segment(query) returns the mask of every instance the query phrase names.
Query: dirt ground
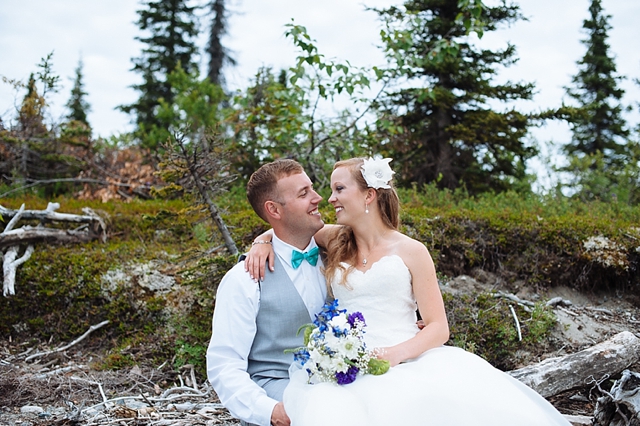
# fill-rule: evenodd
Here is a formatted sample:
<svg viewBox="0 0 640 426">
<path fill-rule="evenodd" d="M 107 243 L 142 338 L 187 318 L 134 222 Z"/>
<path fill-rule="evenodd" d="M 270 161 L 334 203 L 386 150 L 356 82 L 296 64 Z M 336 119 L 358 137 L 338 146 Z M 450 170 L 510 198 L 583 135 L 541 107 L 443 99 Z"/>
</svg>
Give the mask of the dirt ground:
<svg viewBox="0 0 640 426">
<path fill-rule="evenodd" d="M 116 371 L 99 371 L 92 368 L 93 363 L 105 355 L 81 343 L 61 352 L 45 356 L 34 356 L 39 352 L 50 350 L 47 345 L 16 344 L 6 340 L 0 340 L 0 425 L 148 425 L 239 425 L 220 404 L 215 394 L 206 383 L 200 382 L 189 365 L 176 372 L 168 363 L 157 366 L 137 366 Z M 640 336 L 640 310 L 627 295 L 615 294 L 582 294 L 568 288 L 558 288 L 539 294 L 523 286 L 501 287 L 495 277 L 479 276 L 475 278 L 464 276 L 452 280 L 442 286 L 443 291 L 473 293 L 480 291 L 496 291 L 507 292 L 522 300 L 543 301 L 559 297 L 565 302 L 554 307 L 558 322 L 552 337 L 563 344 L 556 344 L 554 352 L 545 354 L 541 359 L 563 355 L 587 348 L 625 330 Z M 597 395 L 591 385 L 548 398 L 563 414 L 590 416 L 593 412 Z M 639 372 L 640 364 L 629 367 Z"/>
</svg>

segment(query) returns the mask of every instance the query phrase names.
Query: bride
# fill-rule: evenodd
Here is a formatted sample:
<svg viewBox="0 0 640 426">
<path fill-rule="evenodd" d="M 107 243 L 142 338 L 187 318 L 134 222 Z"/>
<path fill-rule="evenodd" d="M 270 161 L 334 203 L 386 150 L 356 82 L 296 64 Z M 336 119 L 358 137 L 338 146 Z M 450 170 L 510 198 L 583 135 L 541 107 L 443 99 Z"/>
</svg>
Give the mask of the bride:
<svg viewBox="0 0 640 426">
<path fill-rule="evenodd" d="M 353 426 L 421 425 L 456 426 L 569 425 L 562 415 L 547 401 L 530 388 L 492 366 L 481 358 L 461 349 L 443 345 L 449 338 L 448 323 L 431 256 L 423 244 L 399 232 L 399 199 L 391 183 L 393 173 L 389 165 L 390 159 L 369 160 L 355 158 L 336 163 L 331 178 L 332 195 L 328 200 L 336 210 L 337 226 L 326 226 L 315 235 L 318 246 L 326 248 L 325 275 L 332 294 L 348 312 L 361 312 L 367 322 L 365 341 L 368 348 L 374 348 L 378 357 L 389 361 L 391 369 L 381 376 L 365 375 L 347 385 L 328 383 L 309 384 L 307 371 L 293 365 L 290 372 L 290 382 L 284 394 L 284 406 L 293 426 L 325 425 L 329 422 Z M 247 260 L 247 267 L 257 277 L 267 255 L 267 245 L 254 245 Z M 416 308 L 420 313 L 425 325 L 421 330 L 416 324 Z"/>
</svg>

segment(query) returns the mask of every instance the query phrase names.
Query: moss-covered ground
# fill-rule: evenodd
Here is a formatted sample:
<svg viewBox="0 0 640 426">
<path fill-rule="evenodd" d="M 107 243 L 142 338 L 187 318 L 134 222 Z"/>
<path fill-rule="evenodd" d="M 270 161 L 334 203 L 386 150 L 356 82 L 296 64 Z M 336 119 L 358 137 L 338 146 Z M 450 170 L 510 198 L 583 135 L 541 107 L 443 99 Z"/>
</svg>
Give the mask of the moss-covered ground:
<svg viewBox="0 0 640 426">
<path fill-rule="evenodd" d="M 87 344 L 104 354 L 93 367 L 111 369 L 146 363 L 158 365 L 169 361 L 177 368 L 184 364 L 194 364 L 199 374 L 204 376 L 204 355 L 208 341 L 217 285 L 224 274 L 237 260 L 226 253 L 221 236 L 208 219 L 206 210 L 179 200 L 158 200 L 102 203 L 63 198 L 47 200 L 33 196 L 1 199 L 2 206 L 15 209 L 24 202 L 27 209 L 44 209 L 48 201 L 60 202 L 60 212 L 81 213 L 82 207 L 90 207 L 107 219 L 109 229 L 107 242 L 67 246 L 38 245 L 31 259 L 19 268 L 16 281 L 16 295 L 0 299 L 0 335 L 4 339 L 52 345 L 71 341 L 93 325 L 108 319 L 111 323 L 92 334 Z M 430 250 L 442 280 L 481 269 L 494 273 L 507 285 L 517 282 L 541 291 L 557 285 L 570 286 L 585 292 L 616 291 L 632 296 L 640 284 L 640 208 L 623 205 L 598 203 L 582 204 L 564 198 L 527 196 L 511 193 L 474 198 L 427 187 L 401 191 L 403 231 L 424 243 Z M 451 329 L 451 343 L 475 352 L 501 368 L 512 368 L 518 350 L 536 350 L 554 325 L 553 313 L 540 305 L 531 312 L 517 311 L 523 322 L 523 341 L 518 341 L 509 310 L 488 293 L 456 297 L 445 295 Z M 266 229 L 266 224 L 253 214 L 240 187 L 216 199 L 239 250 L 246 249 L 255 236 Z M 169 292 L 152 291 L 136 282 L 136 277 L 115 284 L 106 278 L 135 265 L 149 265 L 176 282 Z M 329 224 L 334 220 L 333 210 L 325 203 L 322 209 Z"/>
</svg>

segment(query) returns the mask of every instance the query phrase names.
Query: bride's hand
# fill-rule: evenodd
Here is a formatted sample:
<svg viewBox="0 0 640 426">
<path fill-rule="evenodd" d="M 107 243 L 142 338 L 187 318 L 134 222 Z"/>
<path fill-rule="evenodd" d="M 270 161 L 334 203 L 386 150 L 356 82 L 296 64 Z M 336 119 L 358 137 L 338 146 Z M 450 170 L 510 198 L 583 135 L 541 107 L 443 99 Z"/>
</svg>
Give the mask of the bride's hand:
<svg viewBox="0 0 640 426">
<path fill-rule="evenodd" d="M 378 348 L 375 348 L 373 352 L 377 359 L 388 360 L 390 367 L 393 367 L 405 360 L 396 352 L 398 352 L 395 347 L 382 347 Z"/>
<path fill-rule="evenodd" d="M 267 259 L 269 263 L 269 270 L 274 271 L 274 265 L 275 253 L 271 244 L 271 241 L 257 240 L 252 245 L 251 249 L 246 255 L 244 262 L 245 270 L 248 271 L 252 279 L 257 280 L 264 280 L 265 272 L 265 267 Z"/>
</svg>

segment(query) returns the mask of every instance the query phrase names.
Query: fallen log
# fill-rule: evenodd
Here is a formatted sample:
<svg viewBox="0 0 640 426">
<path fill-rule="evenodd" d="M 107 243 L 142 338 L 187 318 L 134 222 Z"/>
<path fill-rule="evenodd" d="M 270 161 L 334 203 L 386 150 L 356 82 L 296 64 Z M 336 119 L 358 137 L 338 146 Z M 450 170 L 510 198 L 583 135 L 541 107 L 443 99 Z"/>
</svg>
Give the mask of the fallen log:
<svg viewBox="0 0 640 426">
<path fill-rule="evenodd" d="M 588 379 L 597 380 L 607 375 L 613 377 L 640 360 L 640 339 L 630 332 L 624 331 L 603 342 L 579 352 L 560 357 L 551 358 L 526 367 L 508 372 L 512 376 L 532 388 L 544 397 L 549 397 L 565 391 L 585 386 Z"/>
</svg>

